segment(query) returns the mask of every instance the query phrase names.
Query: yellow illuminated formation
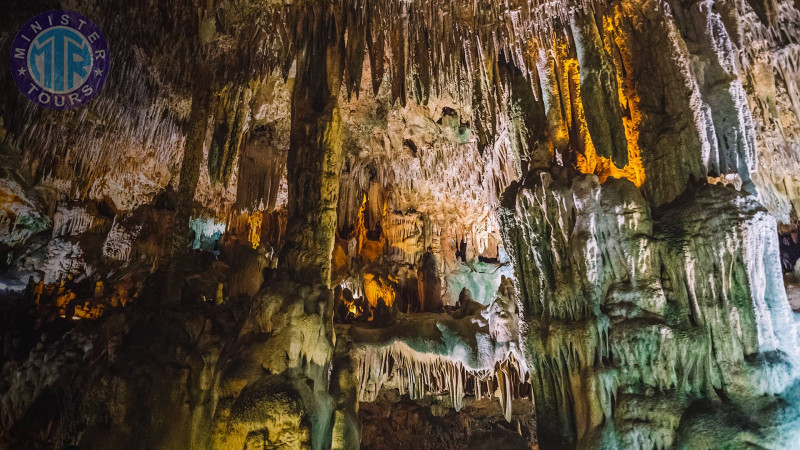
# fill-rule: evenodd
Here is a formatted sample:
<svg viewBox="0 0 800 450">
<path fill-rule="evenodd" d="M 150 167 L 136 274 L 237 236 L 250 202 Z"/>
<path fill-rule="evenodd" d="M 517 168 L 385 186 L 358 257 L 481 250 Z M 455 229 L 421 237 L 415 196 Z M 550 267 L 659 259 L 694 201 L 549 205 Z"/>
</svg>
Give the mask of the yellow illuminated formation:
<svg viewBox="0 0 800 450">
<path fill-rule="evenodd" d="M 248 239 L 253 249 L 257 249 L 260 243 L 261 235 L 261 230 L 263 217 L 262 213 L 257 211 L 258 212 L 251 213 L 248 218 Z"/>
<path fill-rule="evenodd" d="M 612 17 L 605 16 L 604 21 L 605 35 L 604 44 L 609 55 L 618 55 L 611 46 L 617 46 L 619 57 L 613 58 L 616 71 L 620 108 L 624 111 L 623 118 L 628 148 L 628 165 L 618 168 L 611 159 L 598 155 L 591 138 L 585 116 L 580 89 L 579 65 L 577 59 L 569 56 L 566 42 L 559 46 L 557 53 L 562 60 L 562 85 L 568 86 L 567 92 L 573 93 L 572 111 L 578 122 L 578 133 L 582 142 L 582 151 L 576 152 L 576 168 L 583 173 L 595 173 L 603 183 L 608 177 L 626 178 L 640 188 L 644 182 L 645 174 L 638 142 L 641 114 L 638 107 L 639 99 L 631 79 L 630 56 L 625 39 L 617 32 Z M 627 74 L 626 78 L 622 78 L 622 73 Z"/>
</svg>

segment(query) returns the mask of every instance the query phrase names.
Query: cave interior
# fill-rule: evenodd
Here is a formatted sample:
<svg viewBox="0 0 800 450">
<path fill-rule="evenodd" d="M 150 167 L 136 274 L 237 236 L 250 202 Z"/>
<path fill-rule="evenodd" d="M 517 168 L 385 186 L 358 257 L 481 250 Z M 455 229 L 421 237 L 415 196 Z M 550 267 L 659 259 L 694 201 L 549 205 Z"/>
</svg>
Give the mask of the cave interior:
<svg viewBox="0 0 800 450">
<path fill-rule="evenodd" d="M 0 449 L 537 449 L 800 448 L 800 0 L 4 0 L 0 6 L 0 378 Z M 53 110 L 34 105 L 14 83 L 12 42 L 32 16 L 54 10 L 73 10 L 93 20 L 109 43 L 110 68 L 105 84 L 90 102 L 69 110 Z"/>
</svg>

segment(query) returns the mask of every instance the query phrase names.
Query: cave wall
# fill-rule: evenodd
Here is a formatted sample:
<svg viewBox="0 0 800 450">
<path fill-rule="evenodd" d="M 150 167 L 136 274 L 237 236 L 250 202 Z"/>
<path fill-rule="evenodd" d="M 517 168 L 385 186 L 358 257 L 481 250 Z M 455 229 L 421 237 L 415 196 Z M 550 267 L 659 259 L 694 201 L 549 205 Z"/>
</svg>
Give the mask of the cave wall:
<svg viewBox="0 0 800 450">
<path fill-rule="evenodd" d="M 560 419 L 541 423 L 540 433 L 556 442 L 602 446 L 615 441 L 626 447 L 670 447 L 692 437 L 676 433 L 684 411 L 694 402 L 706 397 L 723 397 L 735 407 L 748 408 L 748 398 L 784 392 L 793 380 L 797 354 L 797 336 L 783 284 L 778 254 L 774 219 L 753 199 L 728 187 L 705 185 L 690 190 L 675 202 L 653 209 L 628 180 L 610 180 L 601 185 L 594 175 L 558 178 L 540 172 L 507 193 L 504 226 L 520 286 L 526 357 L 534 372 L 538 415 Z M 744 439 L 734 435 L 727 440 Z"/>
<path fill-rule="evenodd" d="M 518 279 L 527 363 L 533 367 L 538 416 L 558 419 L 539 423 L 543 442 L 596 447 L 662 448 L 707 443 L 708 429 L 693 424 L 725 407 L 777 427 L 769 413 L 753 412 L 753 398 L 767 394 L 791 396 L 797 345 L 793 314 L 786 299 L 775 231 L 790 209 L 781 211 L 775 200 L 782 195 L 766 181 L 774 173 L 768 165 L 775 150 L 761 132 L 777 121 L 750 108 L 763 93 L 753 82 L 754 58 L 764 57 L 765 44 L 792 47 L 791 26 L 782 27 L 784 44 L 777 44 L 769 33 L 755 36 L 769 27 L 743 4 L 700 2 L 689 3 L 621 2 L 589 12 L 579 10 L 570 18 L 572 37 L 556 38 L 552 51 L 541 52 L 538 66 L 554 148 L 577 147 L 577 167 L 585 176 L 569 170 L 531 171 L 505 191 L 502 209 L 503 237 Z M 614 149 L 613 128 L 623 126 L 627 132 L 628 162 Z M 733 426 L 720 426 L 716 436 L 726 442 L 746 442 L 749 438 Z M 755 441 L 767 447 L 785 445 L 787 437 L 758 433 Z M 785 5 L 783 20 L 777 12 L 773 19 L 793 22 L 795 11 Z M 609 97 L 623 117 L 608 112 Z M 610 81 L 609 71 L 617 71 L 617 84 Z M 601 116 L 605 127 L 595 124 Z"/>
</svg>

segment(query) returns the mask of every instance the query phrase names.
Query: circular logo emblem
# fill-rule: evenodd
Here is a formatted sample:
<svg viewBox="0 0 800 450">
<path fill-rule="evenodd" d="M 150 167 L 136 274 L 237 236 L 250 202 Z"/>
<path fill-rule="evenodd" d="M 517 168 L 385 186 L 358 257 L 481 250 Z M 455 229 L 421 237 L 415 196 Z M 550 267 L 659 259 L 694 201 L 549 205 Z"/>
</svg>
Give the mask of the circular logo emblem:
<svg viewBox="0 0 800 450">
<path fill-rule="evenodd" d="M 98 27 L 91 21 L 77 12 L 56 10 L 39 14 L 27 22 L 20 30 L 12 43 L 11 56 L 11 69 L 13 77 L 19 89 L 29 100 L 42 107 L 57 110 L 63 110 L 75 108 L 88 102 L 99 93 L 106 80 L 109 70 L 109 49 L 108 44 Z"/>
</svg>

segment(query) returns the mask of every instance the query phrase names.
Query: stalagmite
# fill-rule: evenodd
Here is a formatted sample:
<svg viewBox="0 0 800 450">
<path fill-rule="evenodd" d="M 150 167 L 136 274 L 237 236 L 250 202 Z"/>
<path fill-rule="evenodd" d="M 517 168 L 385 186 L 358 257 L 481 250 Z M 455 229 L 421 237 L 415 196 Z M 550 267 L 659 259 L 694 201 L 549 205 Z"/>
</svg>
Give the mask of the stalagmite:
<svg viewBox="0 0 800 450">
<path fill-rule="evenodd" d="M 442 308 L 441 293 L 441 281 L 439 278 L 434 255 L 427 251 L 422 257 L 417 273 L 420 303 L 420 311 L 425 312 L 438 311 Z"/>
<path fill-rule="evenodd" d="M 169 269 L 170 277 L 173 281 L 170 285 L 171 289 L 167 291 L 164 299 L 165 305 L 174 305 L 180 301 L 180 281 L 182 277 L 180 265 L 181 257 L 190 247 L 189 222 L 192 214 L 194 197 L 197 186 L 208 124 L 208 109 L 210 109 L 213 83 L 207 68 L 200 62 L 197 66 L 196 78 L 194 82 L 192 100 L 192 113 L 190 119 L 190 130 L 186 140 L 181 166 L 176 213 L 173 225 L 171 253 L 175 258 Z"/>
<path fill-rule="evenodd" d="M 292 98 L 292 124 L 287 166 L 289 185 L 289 196 L 292 200 L 289 204 L 286 240 L 281 259 L 282 266 L 297 279 L 312 283 L 327 283 L 330 278 L 330 259 L 333 246 L 333 234 L 336 224 L 336 205 L 338 197 L 338 185 L 342 146 L 341 135 L 341 121 L 338 104 L 338 93 L 341 82 L 343 66 L 341 48 L 342 30 L 331 26 L 318 8 L 326 8 L 318 5 L 301 8 L 317 12 L 319 16 L 306 17 L 309 36 L 302 37 L 298 45 L 297 71 Z"/>
</svg>

